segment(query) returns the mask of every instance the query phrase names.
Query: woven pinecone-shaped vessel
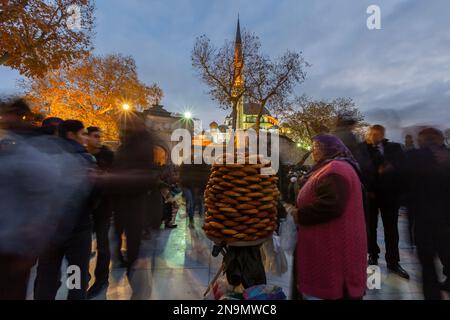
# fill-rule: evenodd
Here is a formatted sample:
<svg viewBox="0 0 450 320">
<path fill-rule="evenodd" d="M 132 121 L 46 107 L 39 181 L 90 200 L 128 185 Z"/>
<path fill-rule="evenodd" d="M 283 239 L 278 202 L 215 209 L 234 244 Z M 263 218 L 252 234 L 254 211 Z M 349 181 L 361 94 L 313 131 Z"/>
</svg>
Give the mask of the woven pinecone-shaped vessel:
<svg viewBox="0 0 450 320">
<path fill-rule="evenodd" d="M 250 160 L 247 155 L 245 164 L 213 164 L 204 196 L 206 211 L 205 222 L 203 228 L 207 236 L 214 240 L 224 241 L 228 243 L 240 241 L 240 242 L 253 241 L 269 237 L 275 228 L 277 213 L 276 204 L 280 194 L 277 187 L 278 176 L 272 175 L 261 175 L 261 168 L 270 167 L 270 162 L 259 156 L 256 164 L 249 164 Z"/>
</svg>

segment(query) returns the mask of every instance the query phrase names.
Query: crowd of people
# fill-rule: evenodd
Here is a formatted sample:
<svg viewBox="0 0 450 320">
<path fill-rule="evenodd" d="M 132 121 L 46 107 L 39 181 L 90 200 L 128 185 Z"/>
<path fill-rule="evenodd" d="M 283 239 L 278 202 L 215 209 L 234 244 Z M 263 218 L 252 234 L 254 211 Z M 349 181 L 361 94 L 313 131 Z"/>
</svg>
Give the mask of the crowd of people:
<svg viewBox="0 0 450 320">
<path fill-rule="evenodd" d="M 297 210 L 295 214 L 299 226 L 296 256 L 295 288 L 308 298 L 319 299 L 361 299 L 366 291 L 367 265 L 378 265 L 380 250 L 377 241 L 378 216 L 383 222 L 386 264 L 389 271 L 405 279 L 409 279 L 410 275 L 400 264 L 399 239 L 399 208 L 404 207 L 408 214 L 412 237 L 422 269 L 424 299 L 442 299 L 442 291 L 450 291 L 450 149 L 446 146 L 443 133 L 434 127 L 424 128 L 417 135 L 417 149 L 411 135 L 405 136 L 405 146 L 390 141 L 385 138 L 386 129 L 380 125 L 372 125 L 367 131 L 365 141 L 359 142 L 353 131 L 356 122 L 349 119 L 340 119 L 335 134 L 320 134 L 313 139 L 312 155 L 315 165 L 300 174 L 291 174 L 288 197 L 291 201 L 296 200 Z M 441 283 L 435 259 L 440 259 L 446 280 Z"/>
<path fill-rule="evenodd" d="M 54 300 L 61 285 L 63 259 L 79 273 L 79 283 L 68 288 L 68 299 L 88 299 L 96 296 L 107 288 L 112 257 L 126 270 L 134 299 L 147 299 L 150 294 L 149 282 L 136 266 L 141 256 L 142 239 L 151 239 L 153 229 L 177 227 L 173 221 L 179 197 L 183 193 L 190 227 L 194 227 L 194 212 L 205 213 L 202 198 L 204 181 L 189 168 L 181 168 L 181 176 L 170 166 L 162 168 L 154 162 L 153 136 L 146 128 L 143 119 L 137 116 L 129 118 L 121 136 L 119 148 L 113 151 L 102 143 L 102 130 L 97 127 L 85 127 L 82 121 L 51 117 L 42 121 L 33 114 L 25 101 L 21 99 L 0 104 L 0 299 L 26 299 L 31 267 L 37 265 L 33 291 L 35 300 Z M 360 142 L 353 132 L 355 121 L 340 118 L 335 134 L 321 134 L 313 138 L 312 154 L 313 166 L 300 166 L 299 174 L 290 174 L 285 201 L 295 203 L 297 208 L 293 215 L 298 226 L 294 274 L 295 289 L 307 299 L 361 299 L 366 292 L 367 265 L 377 265 L 380 253 L 377 234 L 379 215 L 383 224 L 387 270 L 405 279 L 409 279 L 409 274 L 400 264 L 398 216 L 400 207 L 407 208 L 412 239 L 422 266 L 423 290 L 425 299 L 441 299 L 441 290 L 450 291 L 450 150 L 445 144 L 442 132 L 434 128 L 423 128 L 416 137 L 407 135 L 403 146 L 387 140 L 384 126 L 374 125 L 369 128 L 365 141 Z M 93 235 L 95 235 L 97 259 L 94 274 L 89 274 Z M 446 280 L 441 284 L 435 262 L 436 257 L 440 260 Z M 126 255 L 123 250 L 122 241 L 126 237 Z M 92 277 L 96 280 L 88 287 Z"/>
<path fill-rule="evenodd" d="M 143 120 L 137 116 L 128 118 L 126 129 L 122 133 L 120 146 L 114 152 L 102 143 L 102 130 L 97 127 L 85 127 L 80 120 L 65 120 L 54 117 L 45 119 L 39 124 L 26 101 L 20 99 L 0 105 L 0 299 L 26 299 L 31 267 L 37 265 L 33 291 L 35 300 L 54 300 L 61 285 L 63 259 L 79 276 L 79 281 L 68 287 L 68 299 L 85 299 L 94 297 L 107 288 L 112 255 L 125 268 L 133 293 L 132 298 L 145 299 L 149 297 L 148 281 L 136 281 L 136 265 L 141 253 L 141 241 L 150 237 L 153 229 L 159 229 L 163 221 L 166 228 L 175 228 L 173 214 L 174 196 L 181 191 L 173 172 L 154 163 L 152 135 L 147 131 Z M 94 275 L 89 274 L 93 234 L 95 235 L 97 257 Z M 111 221 L 114 221 L 114 243 L 110 244 Z M 126 255 L 122 250 L 122 238 L 126 238 Z M 93 286 L 88 287 L 91 277 L 96 277 Z"/>
</svg>

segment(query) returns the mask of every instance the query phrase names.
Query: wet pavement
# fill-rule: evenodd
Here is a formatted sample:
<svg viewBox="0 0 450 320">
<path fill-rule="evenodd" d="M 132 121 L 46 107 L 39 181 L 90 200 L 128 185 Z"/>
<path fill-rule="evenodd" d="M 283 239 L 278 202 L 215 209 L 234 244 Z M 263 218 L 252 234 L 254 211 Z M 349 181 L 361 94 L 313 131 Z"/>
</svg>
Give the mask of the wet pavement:
<svg viewBox="0 0 450 320">
<path fill-rule="evenodd" d="M 222 258 L 211 256 L 212 242 L 206 238 L 201 228 L 202 221 L 200 217 L 195 217 L 195 229 L 188 228 L 187 218 L 184 211 L 180 209 L 175 220 L 179 228 L 156 230 L 149 240 L 143 240 L 142 255 L 133 278 L 134 285 L 151 290 L 145 293 L 153 300 L 164 299 L 170 300 L 185 299 L 204 299 L 204 293 L 209 283 L 215 276 L 221 265 Z M 381 273 L 381 289 L 368 290 L 364 299 L 372 300 L 423 299 L 421 287 L 421 278 L 420 265 L 417 260 L 414 248 L 410 244 L 407 234 L 407 220 L 405 215 L 401 215 L 399 225 L 401 237 L 400 245 L 401 265 L 410 273 L 411 279 L 405 280 L 387 271 L 383 255 L 384 249 L 382 226 L 379 227 L 379 244 L 382 251 L 379 262 Z M 110 283 L 109 288 L 94 299 L 123 300 L 131 299 L 131 288 L 128 282 L 125 269 L 120 267 L 114 258 L 111 266 Z M 288 256 L 288 271 L 281 276 L 267 273 L 268 284 L 276 285 L 282 287 L 286 295 L 290 295 L 290 289 L 292 269 L 292 257 Z M 63 285 L 58 292 L 57 299 L 65 299 L 67 291 Z M 28 299 L 32 299 L 32 284 L 35 274 L 34 268 L 30 282 Z M 91 274 L 95 266 L 95 254 L 91 260 Z M 95 239 L 92 246 L 95 250 Z"/>
</svg>

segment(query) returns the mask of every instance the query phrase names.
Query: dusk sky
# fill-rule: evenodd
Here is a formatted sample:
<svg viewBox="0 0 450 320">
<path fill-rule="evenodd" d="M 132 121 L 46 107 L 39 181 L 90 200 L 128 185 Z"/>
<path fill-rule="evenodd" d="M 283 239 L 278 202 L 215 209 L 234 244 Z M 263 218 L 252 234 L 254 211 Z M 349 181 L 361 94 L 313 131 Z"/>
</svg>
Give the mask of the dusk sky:
<svg viewBox="0 0 450 320">
<path fill-rule="evenodd" d="M 162 103 L 169 111 L 180 112 L 188 108 L 206 125 L 213 120 L 222 123 L 227 112 L 220 110 L 207 94 L 207 89 L 196 75 L 191 65 L 190 54 L 196 37 L 206 33 L 216 45 L 221 45 L 225 39 L 234 39 L 237 15 L 241 17 L 241 27 L 257 34 L 261 39 L 263 51 L 274 58 L 288 49 L 302 51 L 305 58 L 312 66 L 308 68 L 306 81 L 296 89 L 296 95 L 306 94 L 315 98 L 351 97 L 365 114 L 367 121 L 386 124 L 395 138 L 400 137 L 398 128 L 416 124 L 434 124 L 450 128 L 450 1 L 446 0 L 267 0 L 126 0 L 97 0 L 95 54 L 120 53 L 134 56 L 140 77 L 147 84 L 157 82 L 166 93 Z M 18 73 L 0 66 L 0 93 L 17 92 L 16 81 L 19 77 Z M 381 7 L 381 30 L 369 30 L 366 25 L 367 14 L 366 9 L 371 3 Z"/>
</svg>

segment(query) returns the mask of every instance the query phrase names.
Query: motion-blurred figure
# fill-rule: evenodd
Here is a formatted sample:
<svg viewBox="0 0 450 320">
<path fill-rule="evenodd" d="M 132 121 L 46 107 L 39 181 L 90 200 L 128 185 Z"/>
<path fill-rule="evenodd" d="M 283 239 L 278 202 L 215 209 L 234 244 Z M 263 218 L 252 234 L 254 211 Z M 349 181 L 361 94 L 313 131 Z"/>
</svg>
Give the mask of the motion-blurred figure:
<svg viewBox="0 0 450 320">
<path fill-rule="evenodd" d="M 431 128 L 421 130 L 418 136 L 419 148 L 408 153 L 404 176 L 407 189 L 407 199 L 408 211 L 414 222 L 414 232 L 419 258 L 422 265 L 423 291 L 425 299 L 437 300 L 442 299 L 440 289 L 450 292 L 450 150 L 444 146 L 444 136 L 439 130 Z M 447 278 L 443 284 L 439 285 L 435 262 L 436 257 L 439 257 L 444 267 L 444 274 Z"/>
<path fill-rule="evenodd" d="M 96 167 L 95 158 L 89 154 L 85 147 L 86 141 L 86 130 L 82 122 L 75 120 L 66 120 L 61 123 L 58 129 L 59 135 L 62 139 L 61 144 L 65 151 L 72 156 L 71 169 L 70 174 L 66 174 L 62 179 L 78 178 L 81 183 L 74 189 L 69 203 L 64 205 L 63 210 L 64 218 L 58 226 L 57 232 L 51 242 L 46 249 L 39 257 L 36 280 L 35 281 L 34 296 L 35 300 L 54 300 L 61 283 L 61 269 L 64 257 L 66 258 L 69 266 L 68 271 L 74 269 L 77 278 L 73 287 L 69 287 L 68 300 L 85 300 L 89 279 L 89 264 L 91 249 L 91 242 L 92 222 L 91 215 L 94 204 L 89 199 L 92 183 L 89 179 L 90 170 Z"/>
<path fill-rule="evenodd" d="M 361 178 L 363 183 L 365 187 L 365 191 L 367 191 L 368 186 L 372 184 L 374 180 L 375 176 L 375 169 L 373 164 L 370 158 L 369 153 L 365 145 L 361 144 L 357 137 L 353 131 L 357 123 L 353 116 L 344 114 L 338 116 L 336 129 L 334 135 L 338 137 L 350 151 L 358 163 L 361 171 Z"/>
<path fill-rule="evenodd" d="M 153 151 L 154 149 L 154 143 L 151 134 L 147 131 L 143 120 L 134 114 L 131 118 L 127 119 L 127 127 L 123 134 L 122 143 L 117 152 L 112 171 L 113 175 L 114 208 L 115 218 L 122 228 L 126 236 L 127 252 L 126 267 L 127 265 L 127 274 L 133 293 L 131 299 L 148 299 L 150 294 L 149 280 L 146 274 L 146 269 L 138 267 L 138 259 L 140 255 L 141 242 L 145 223 L 145 216 L 147 213 L 147 209 L 152 207 L 147 202 L 149 190 L 156 190 L 159 186 L 159 179 L 160 171 L 154 163 Z M 160 222 L 161 217 L 158 217 Z"/>
<path fill-rule="evenodd" d="M 112 217 L 112 198 L 106 185 L 102 186 L 97 186 L 94 190 L 96 198 L 97 196 L 98 205 L 93 212 L 94 232 L 96 236 L 97 252 L 97 257 L 95 271 L 95 281 L 88 291 L 88 299 L 92 298 L 108 287 L 109 268 L 111 257 L 109 239 L 110 222 Z M 87 127 L 88 134 L 87 141 L 87 149 L 89 153 L 95 157 L 100 174 L 110 171 L 114 160 L 114 153 L 106 146 L 102 144 L 102 133 L 99 127 Z"/>
<path fill-rule="evenodd" d="M 38 256 L 46 246 L 53 230 L 48 222 L 58 220 L 54 210 L 55 205 L 54 200 L 56 193 L 55 187 L 60 177 L 57 161 L 47 154 L 37 148 L 35 138 L 39 138 L 39 133 L 29 120 L 32 116 L 29 106 L 24 100 L 18 100 L 11 103 L 0 103 L 0 110 L 0 300 L 11 299 L 17 300 L 26 298 L 27 285 L 30 271 Z"/>
<path fill-rule="evenodd" d="M 391 142 L 385 139 L 385 128 L 380 125 L 374 125 L 370 127 L 367 136 L 367 141 L 363 143 L 363 147 L 368 151 L 371 161 L 375 169 L 375 178 L 372 184 L 368 188 L 368 196 L 369 208 L 367 213 L 369 265 L 378 265 L 378 256 L 380 252 L 377 242 L 377 234 L 378 216 L 380 212 L 384 228 L 384 236 L 386 247 L 386 260 L 388 269 L 403 278 L 409 279 L 408 273 L 400 266 L 398 220 L 398 213 L 400 205 L 400 196 L 403 189 L 401 182 L 401 171 L 405 162 L 405 156 L 400 144 Z"/>
<path fill-rule="evenodd" d="M 169 165 L 164 168 L 160 178 L 163 182 L 160 187 L 160 193 L 162 201 L 162 211 L 163 213 L 162 218 L 165 228 L 172 229 L 177 227 L 177 224 L 173 223 L 174 217 L 173 211 L 173 207 L 175 203 L 172 198 L 173 196 L 171 188 L 176 178 L 176 172 L 172 166 Z"/>
<path fill-rule="evenodd" d="M 404 151 L 408 151 L 413 150 L 416 148 L 414 143 L 414 139 L 413 139 L 412 135 L 408 134 L 405 137 L 405 139 L 403 147 Z"/>
</svg>

